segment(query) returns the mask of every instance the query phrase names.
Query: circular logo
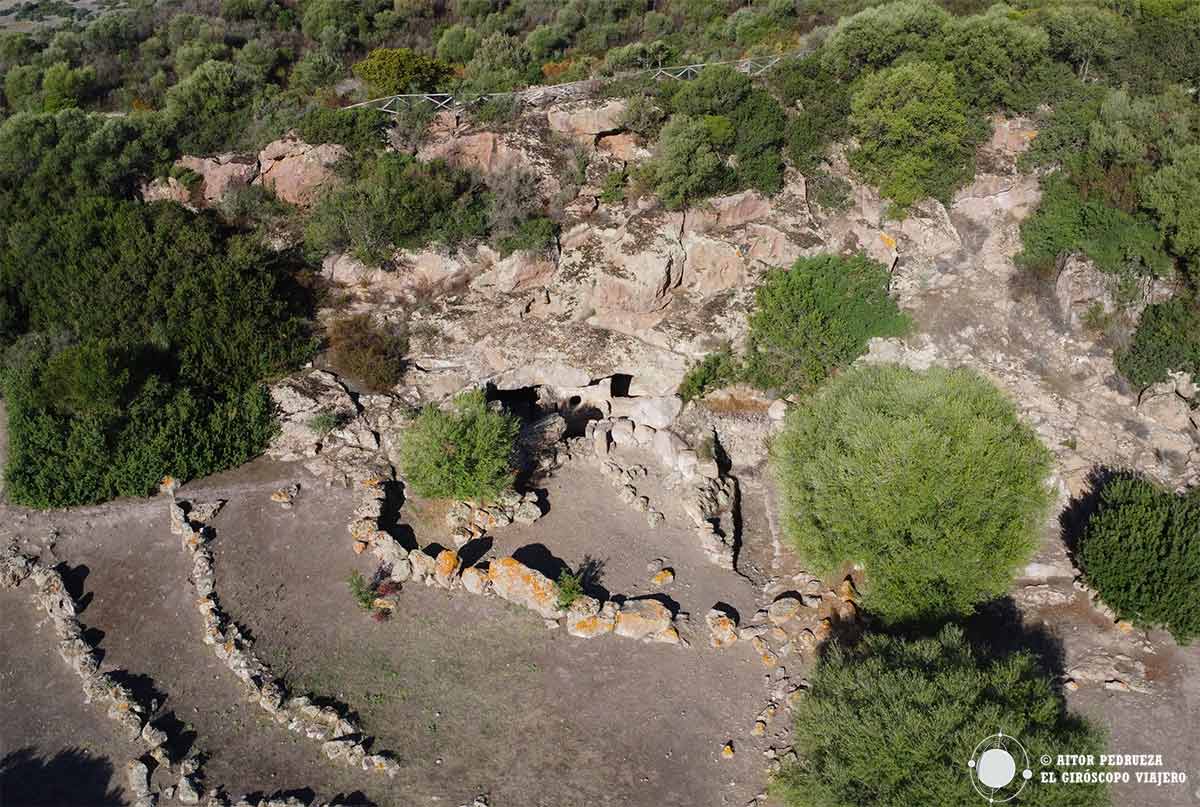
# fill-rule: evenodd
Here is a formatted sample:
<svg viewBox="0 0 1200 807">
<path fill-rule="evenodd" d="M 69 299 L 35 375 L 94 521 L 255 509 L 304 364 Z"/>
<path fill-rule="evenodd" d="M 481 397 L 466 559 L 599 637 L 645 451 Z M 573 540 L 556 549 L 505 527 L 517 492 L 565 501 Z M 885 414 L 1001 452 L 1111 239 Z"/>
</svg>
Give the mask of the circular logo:
<svg viewBox="0 0 1200 807">
<path fill-rule="evenodd" d="M 1027 753 L 1016 739 L 1000 731 L 982 740 L 975 748 L 967 764 L 974 788 L 989 803 L 1007 802 L 1017 797 L 1032 776 Z"/>
</svg>

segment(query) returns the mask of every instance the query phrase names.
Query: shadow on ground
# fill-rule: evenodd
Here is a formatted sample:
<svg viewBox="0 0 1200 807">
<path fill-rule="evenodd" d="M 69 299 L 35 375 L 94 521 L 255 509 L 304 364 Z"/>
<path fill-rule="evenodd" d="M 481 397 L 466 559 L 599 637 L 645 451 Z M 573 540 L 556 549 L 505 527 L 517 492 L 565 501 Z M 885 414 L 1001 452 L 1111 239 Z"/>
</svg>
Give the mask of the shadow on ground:
<svg viewBox="0 0 1200 807">
<path fill-rule="evenodd" d="M 90 755 L 82 749 L 70 748 L 50 756 L 41 756 L 30 746 L 6 754 L 0 761 L 0 804 L 27 807 L 117 807 L 126 804 L 119 790 L 111 786 L 114 771 L 112 763 L 107 759 Z"/>
</svg>

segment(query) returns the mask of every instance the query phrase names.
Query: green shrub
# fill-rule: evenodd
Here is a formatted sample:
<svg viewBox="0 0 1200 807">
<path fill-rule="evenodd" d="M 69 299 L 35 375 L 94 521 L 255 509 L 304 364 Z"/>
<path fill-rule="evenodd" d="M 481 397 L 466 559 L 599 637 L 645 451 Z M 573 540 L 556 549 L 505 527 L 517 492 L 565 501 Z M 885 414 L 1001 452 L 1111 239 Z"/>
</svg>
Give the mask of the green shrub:
<svg viewBox="0 0 1200 807">
<path fill-rule="evenodd" d="M 636 93 L 629 98 L 619 121 L 621 126 L 645 138 L 650 139 L 656 138 L 667 116 L 658 104 L 649 96 L 643 93 Z"/>
<path fill-rule="evenodd" d="M 1200 196 L 1200 145 L 1192 145 L 1175 151 L 1169 164 L 1143 180 L 1140 194 L 1143 205 L 1156 214 L 1163 234 L 1168 238 L 1176 254 L 1188 256 L 1200 256 L 1200 206 L 1196 203 Z"/>
<path fill-rule="evenodd" d="M 732 173 L 721 154 L 719 143 L 715 142 L 711 126 L 702 119 L 675 114 L 663 129 L 659 141 L 657 154 L 652 164 L 654 190 L 668 208 L 678 209 L 731 188 Z"/>
<path fill-rule="evenodd" d="M 262 451 L 275 431 L 270 399 L 260 382 L 299 364 L 312 350 L 304 315 L 308 305 L 284 260 L 253 239 L 229 236 L 211 217 L 194 215 L 178 205 L 82 199 L 69 212 L 36 211 L 19 223 L 20 237 L 0 253 L 0 298 L 6 299 L 11 326 L 0 323 L 0 330 L 27 334 L 7 352 L 0 376 L 8 406 L 10 450 L 5 478 L 12 501 L 42 507 L 89 503 L 121 495 L 146 495 L 166 473 L 187 480 L 243 463 Z"/>
<path fill-rule="evenodd" d="M 305 239 L 310 251 L 322 255 L 332 251 L 347 249 L 364 262 L 377 263 L 389 257 L 394 248 L 417 248 L 433 240 L 451 244 L 467 238 L 483 236 L 487 228 L 487 204 L 483 186 L 470 171 L 453 168 L 441 161 L 419 162 L 409 156 L 395 153 L 383 153 L 370 160 L 358 179 L 337 188 L 322 198 L 312 212 L 305 230 Z"/>
<path fill-rule="evenodd" d="M 1187 643 L 1200 635 L 1200 517 L 1200 492 L 1178 495 L 1161 489 L 1146 479 L 1122 475 L 1104 486 L 1097 511 L 1087 520 L 1077 553 L 1085 580 L 1119 616 L 1143 626 L 1165 628 L 1181 643 Z"/>
<path fill-rule="evenodd" d="M 1047 177 L 1043 182 L 1043 195 L 1037 211 L 1021 224 L 1022 250 L 1014 260 L 1022 269 L 1046 276 L 1056 274 L 1061 258 L 1077 251 L 1092 259 L 1100 270 L 1118 276 L 1163 276 L 1171 274 L 1173 262 L 1164 250 L 1162 238 L 1153 225 L 1144 219 L 1112 207 L 1100 199 L 1084 199 L 1069 178 L 1060 172 Z"/>
<path fill-rule="evenodd" d="M 353 153 L 369 153 L 382 149 L 385 144 L 386 117 L 373 109 L 362 108 L 354 109 L 332 109 L 321 107 L 307 112 L 299 121 L 296 128 L 302 139 L 309 143 L 335 143 L 343 145 Z"/>
<path fill-rule="evenodd" d="M 685 403 L 702 397 L 709 391 L 733 383 L 739 377 L 740 371 L 737 360 L 729 346 L 725 346 L 707 355 L 688 370 L 679 386 L 678 393 Z"/>
<path fill-rule="evenodd" d="M 496 32 L 483 39 L 474 49 L 470 60 L 465 67 L 465 85 L 468 91 L 478 93 L 493 93 L 510 91 L 537 79 L 537 72 L 528 49 L 520 39 L 502 32 Z"/>
<path fill-rule="evenodd" d="M 386 392 L 400 381 L 405 367 L 404 357 L 408 349 L 408 336 L 405 328 L 375 322 L 370 314 L 364 313 L 336 320 L 329 326 L 328 333 L 331 360 L 335 367 L 373 392 Z"/>
<path fill-rule="evenodd" d="M 826 255 L 799 259 L 789 270 L 772 269 L 756 293 L 755 308 L 749 319 L 750 328 L 745 361 L 745 379 L 761 388 L 774 390 L 782 394 L 804 392 L 814 387 L 835 370 L 848 365 L 866 350 L 868 339 L 874 336 L 899 336 L 907 330 L 909 321 L 888 295 L 889 274 L 884 266 L 860 255 L 848 258 Z"/>
<path fill-rule="evenodd" d="M 246 70 L 226 62 L 208 60 L 201 64 L 185 78 L 170 88 L 167 94 L 164 113 L 176 130 L 178 147 L 186 153 L 205 154 L 222 150 L 237 142 L 242 133 L 249 128 L 252 112 L 251 106 L 259 88 L 253 76 Z"/>
<path fill-rule="evenodd" d="M 454 24 L 445 29 L 439 37 L 436 48 L 438 58 L 444 62 L 455 64 L 465 64 L 470 61 L 481 40 L 479 33 L 472 28 L 459 24 Z"/>
<path fill-rule="evenodd" d="M 580 597 L 584 595 L 583 580 L 583 574 L 569 571 L 568 569 L 562 569 L 557 580 L 558 592 L 557 605 L 559 609 L 567 609 Z"/>
<path fill-rule="evenodd" d="M 624 201 L 626 193 L 625 188 L 629 178 L 628 170 L 623 169 L 610 171 L 606 174 L 601 185 L 601 192 L 598 198 L 603 204 L 617 204 Z"/>
<path fill-rule="evenodd" d="M 899 804 L 926 807 L 960 807 L 985 801 L 974 788 L 967 766 L 979 743 L 1001 730 L 1024 747 L 1035 776 L 1021 791 L 1018 803 L 1032 807 L 1102 807 L 1110 802 L 1104 784 L 1041 784 L 1038 770 L 1051 768 L 1039 762 L 1043 755 L 1055 756 L 1070 747 L 1071 753 L 1099 755 L 1105 751 L 1103 734 L 1084 720 L 1067 713 L 1053 681 L 1027 651 L 991 659 L 973 650 L 958 627 L 947 626 L 934 638 L 909 639 L 870 634 L 853 650 L 835 646 L 809 674 L 810 689 L 795 708 L 793 743 L 800 759 L 777 773 L 770 792 L 790 807 L 892 807 Z M 1016 751 L 1018 778 L 1025 759 Z"/>
<path fill-rule="evenodd" d="M 662 132 L 663 150 L 671 152 L 662 160 L 662 170 L 681 178 L 690 167 L 707 167 L 711 160 L 690 159 L 683 153 L 684 131 L 690 131 L 696 147 L 711 149 L 722 164 L 714 165 L 707 171 L 708 179 L 694 181 L 693 185 L 702 187 L 684 194 L 684 199 L 697 199 L 709 194 L 737 188 L 754 188 L 769 194 L 782 188 L 783 168 L 781 153 L 787 122 L 786 116 L 776 100 L 768 92 L 754 87 L 749 77 L 728 66 L 721 65 L 704 68 L 696 79 L 681 85 L 670 101 L 676 115 L 671 121 L 698 121 L 703 125 L 704 137 L 700 138 L 700 128 L 695 126 L 690 130 L 674 127 L 671 122 Z M 660 190 L 660 197 L 665 192 L 671 196 L 670 205 L 677 206 L 678 194 L 669 186 Z M 729 154 L 735 156 L 737 168 L 733 173 L 722 163 Z"/>
<path fill-rule="evenodd" d="M 335 84 L 344 74 L 344 65 L 338 56 L 323 49 L 309 50 L 295 62 L 291 72 L 290 87 L 312 93 Z"/>
<path fill-rule="evenodd" d="M 502 256 L 506 256 L 516 251 L 522 250 L 535 251 L 543 251 L 556 241 L 557 226 L 552 220 L 544 216 L 537 216 L 521 221 L 512 232 L 499 238 L 498 243 Z"/>
<path fill-rule="evenodd" d="M 1155 383 L 1166 380 L 1169 372 L 1182 371 L 1191 373 L 1193 377 L 1200 378 L 1200 307 L 1182 295 L 1166 301 L 1150 305 L 1143 312 L 1132 341 L 1127 349 L 1116 354 L 1117 369 L 1136 386 L 1143 389 Z"/>
<path fill-rule="evenodd" d="M 850 154 L 850 163 L 902 209 L 927 196 L 948 202 L 954 190 L 972 176 L 974 168 L 974 148 L 985 132 L 985 124 L 970 110 L 958 91 L 953 73 L 933 63 L 909 63 L 866 76 L 852 99 L 851 126 L 860 146 Z"/>
<path fill-rule="evenodd" d="M 822 58 L 827 69 L 843 80 L 852 80 L 864 73 L 888 67 L 903 55 L 932 60 L 941 55 L 945 29 L 950 19 L 946 11 L 928 0 L 900 0 L 870 8 L 840 20 L 822 49 Z"/>
<path fill-rule="evenodd" d="M 1008 16 L 1004 7 L 998 6 L 986 14 L 953 19 L 947 27 L 946 44 L 948 58 L 955 71 L 962 96 L 977 109 L 988 111 L 992 109 L 1024 110 L 1036 107 L 1040 99 L 1034 91 L 1042 89 L 1036 83 L 1038 71 L 1047 61 L 1048 37 L 1042 29 L 1025 24 Z"/>
<path fill-rule="evenodd" d="M 935 369 L 921 372 L 886 365 L 854 368 L 823 386 L 803 406 L 791 408 L 783 431 L 772 447 L 772 457 L 783 491 L 785 532 L 802 557 L 823 573 L 837 573 L 850 564 L 863 564 L 866 576 L 864 607 L 887 623 L 928 620 L 970 613 L 977 603 L 1004 593 L 1017 569 L 1035 552 L 1051 499 L 1045 483 L 1051 457 L 1030 429 L 1019 421 L 1014 406 L 988 382 L 970 371 Z"/>
<path fill-rule="evenodd" d="M 329 411 L 322 411 L 312 417 L 307 424 L 310 430 L 315 434 L 323 436 L 339 428 L 347 422 L 348 418 L 345 412 Z"/>
<path fill-rule="evenodd" d="M 354 600 L 361 609 L 368 611 L 374 611 L 374 602 L 376 598 L 375 591 L 367 579 L 357 571 L 352 571 L 346 581 Z"/>
<path fill-rule="evenodd" d="M 848 133 L 848 118 L 850 111 L 850 93 L 848 84 L 838 79 L 825 65 L 819 51 L 800 58 L 782 61 L 771 74 L 771 84 L 787 106 L 800 106 L 799 113 L 791 117 L 787 125 L 786 137 L 789 160 L 801 171 L 810 171 L 822 162 L 827 146 Z"/>
<path fill-rule="evenodd" d="M 403 434 L 401 441 L 401 466 L 405 480 L 420 496 L 466 500 L 487 500 L 496 496 L 512 479 L 511 457 L 519 425 L 514 416 L 490 409 L 483 392 L 476 390 L 458 395 L 450 412 L 428 405 Z"/>
<path fill-rule="evenodd" d="M 407 48 L 374 48 L 366 58 L 353 66 L 354 74 L 367 83 L 375 95 L 389 95 L 401 93 L 431 91 L 452 74 L 451 66 Z"/>
</svg>

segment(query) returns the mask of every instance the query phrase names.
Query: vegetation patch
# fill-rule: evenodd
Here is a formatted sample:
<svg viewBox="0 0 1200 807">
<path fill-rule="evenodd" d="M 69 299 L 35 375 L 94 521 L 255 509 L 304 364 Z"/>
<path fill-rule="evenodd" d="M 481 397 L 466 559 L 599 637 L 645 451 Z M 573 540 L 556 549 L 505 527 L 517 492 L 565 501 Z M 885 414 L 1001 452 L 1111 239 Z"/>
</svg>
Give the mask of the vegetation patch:
<svg viewBox="0 0 1200 807">
<path fill-rule="evenodd" d="M 1014 406 L 991 384 L 971 371 L 935 369 L 919 372 L 891 365 L 854 368 L 820 388 L 802 407 L 793 407 L 770 453 L 783 491 L 785 533 L 802 557 L 823 573 L 837 573 L 850 564 L 862 564 L 866 573 L 865 608 L 886 623 L 907 623 L 971 613 L 978 603 L 1004 593 L 1015 571 L 1034 553 L 1051 503 L 1044 481 L 1050 467 L 1050 455 L 1030 429 L 1019 421 Z"/>
<path fill-rule="evenodd" d="M 927 196 L 948 202 L 953 191 L 973 176 L 975 147 L 987 130 L 960 94 L 954 75 L 949 69 L 923 62 L 914 62 L 866 76 L 851 103 L 850 125 L 860 144 L 851 154 L 851 164 L 902 209 Z"/>
<path fill-rule="evenodd" d="M 400 450 L 403 478 L 419 495 L 430 498 L 484 501 L 492 499 L 512 481 L 511 459 L 519 426 L 516 417 L 489 407 L 483 391 L 475 390 L 458 395 L 450 412 L 428 405 L 403 433 Z"/>
<path fill-rule="evenodd" d="M 406 327 L 376 321 L 371 315 L 365 313 L 338 319 L 329 326 L 328 335 L 331 362 L 343 373 L 360 382 L 370 391 L 384 392 L 395 386 L 403 375 L 405 355 L 409 347 Z"/>
<path fill-rule="evenodd" d="M 145 496 L 166 473 L 187 480 L 245 462 L 264 450 L 274 430 L 270 401 L 261 380 L 299 364 L 312 350 L 304 315 L 308 306 L 286 261 L 251 238 L 228 234 L 212 220 L 174 205 L 84 199 L 71 211 L 42 210 L 17 224 L 24 236 L 0 252 L 0 335 L 11 339 L 0 374 L 9 413 L 10 452 L 5 478 L 12 501 L 42 507 L 89 503 L 122 495 Z"/>
<path fill-rule="evenodd" d="M 800 760 L 783 768 L 772 783 L 771 793 L 792 807 L 921 805 L 925 807 L 958 807 L 980 800 L 965 765 L 980 742 L 1001 728 L 1006 735 L 1018 737 L 1031 762 L 1071 747 L 1072 753 L 1100 755 L 1105 749 L 1102 731 L 1066 712 L 1053 680 L 1026 651 L 995 659 L 973 650 L 958 627 L 946 626 L 935 638 L 914 639 L 870 634 L 852 650 L 835 645 L 809 675 L 810 689 L 796 705 L 793 741 Z M 1045 807 L 1102 807 L 1110 802 L 1104 784 L 1025 787 L 1020 803 Z"/>
<path fill-rule="evenodd" d="M 1085 579 L 1120 616 L 1143 626 L 1168 629 L 1179 642 L 1188 643 L 1200 634 L 1200 536 L 1200 493 L 1173 494 L 1142 478 L 1123 475 L 1104 485 L 1097 511 L 1088 519 L 1077 553 Z"/>
<path fill-rule="evenodd" d="M 580 572 L 572 572 L 564 568 L 560 573 L 557 582 L 558 590 L 557 603 L 558 609 L 567 609 L 580 597 L 584 595 L 584 575 Z"/>
<path fill-rule="evenodd" d="M 1148 306 L 1141 316 L 1131 344 L 1116 355 L 1117 369 L 1142 390 L 1155 383 L 1167 380 L 1169 372 L 1188 372 L 1195 378 L 1200 378 L 1200 301 L 1190 300 L 1185 294 L 1166 301 Z"/>
<path fill-rule="evenodd" d="M 678 393 L 685 403 L 703 397 L 707 392 L 735 382 L 741 375 L 740 363 L 728 344 L 709 354 L 688 369 L 678 389 Z"/>
<path fill-rule="evenodd" d="M 809 391 L 835 370 L 846 366 L 865 351 L 870 337 L 902 336 L 910 325 L 888 294 L 889 274 L 885 266 L 860 255 L 846 258 L 831 254 L 799 259 L 789 270 L 772 269 L 756 293 L 744 366 L 745 379 L 759 387 L 783 394 Z"/>
</svg>

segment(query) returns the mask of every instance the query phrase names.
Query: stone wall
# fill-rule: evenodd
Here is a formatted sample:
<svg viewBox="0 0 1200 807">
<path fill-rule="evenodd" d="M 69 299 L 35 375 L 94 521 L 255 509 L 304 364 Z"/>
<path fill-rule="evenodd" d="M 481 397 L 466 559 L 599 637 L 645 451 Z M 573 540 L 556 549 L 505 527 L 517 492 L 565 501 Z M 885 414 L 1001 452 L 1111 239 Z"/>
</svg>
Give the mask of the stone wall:
<svg viewBox="0 0 1200 807">
<path fill-rule="evenodd" d="M 212 552 L 208 544 L 212 534 L 208 527 L 192 521 L 181 503 L 175 499 L 173 482 L 169 481 L 162 486 L 168 502 L 171 532 L 180 536 L 182 547 L 192 563 L 191 581 L 197 596 L 196 605 L 204 624 L 202 640 L 243 684 L 247 700 L 260 706 L 271 718 L 291 731 L 321 743 L 322 750 L 330 760 L 393 777 L 399 773 L 399 765 L 390 754 L 368 753 L 370 738 L 364 736 L 360 726 L 343 711 L 315 704 L 308 696 L 289 694 L 285 685 L 253 651 L 252 643 L 220 608 L 216 591 Z"/>
<path fill-rule="evenodd" d="M 34 557 L 20 553 L 14 545 L 0 549 L 0 588 L 14 589 L 20 586 L 32 591 L 34 601 L 47 615 L 58 641 L 58 652 L 65 663 L 79 676 L 85 703 L 107 706 L 107 717 L 118 725 L 132 740 L 140 742 L 146 748 L 146 757 L 129 761 L 126 767 L 127 783 L 136 807 L 155 807 L 157 795 L 150 785 L 150 765 L 160 766 L 179 778 L 173 790 L 186 805 L 199 802 L 200 762 L 195 758 L 174 761 L 167 743 L 169 736 L 150 722 L 152 709 L 109 673 L 100 671 L 99 658 L 76 615 L 77 604 L 69 592 L 58 569 L 44 564 Z"/>
<path fill-rule="evenodd" d="M 603 603 L 593 597 L 581 596 L 563 608 L 558 583 L 510 556 L 488 560 L 464 568 L 458 551 L 433 545 L 408 549 L 384 529 L 381 522 L 386 483 L 381 479 L 370 479 L 356 487 L 357 504 L 348 529 L 356 554 L 370 549 L 392 583 L 421 583 L 449 590 L 462 590 L 478 596 L 494 596 L 531 610 L 554 627 L 564 624 L 569 634 L 585 639 L 610 634 L 646 641 L 685 645 L 674 624 L 674 612 L 659 600 L 616 597 Z M 514 520 L 531 519 L 542 514 L 533 500 L 511 491 L 501 495 L 495 503 L 486 506 L 462 501 L 451 506 L 447 518 L 452 536 L 470 535 L 472 540 L 486 534 L 486 530 L 511 524 Z"/>
</svg>

